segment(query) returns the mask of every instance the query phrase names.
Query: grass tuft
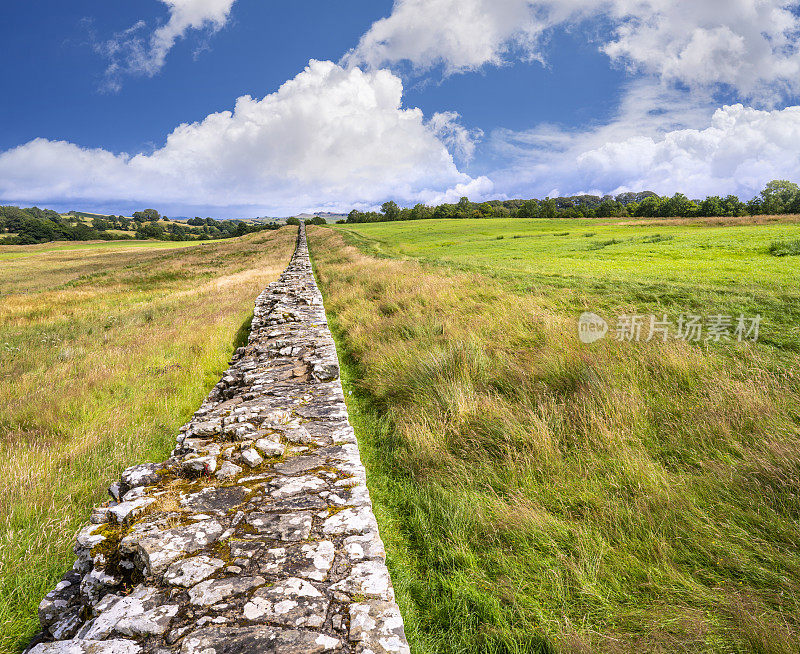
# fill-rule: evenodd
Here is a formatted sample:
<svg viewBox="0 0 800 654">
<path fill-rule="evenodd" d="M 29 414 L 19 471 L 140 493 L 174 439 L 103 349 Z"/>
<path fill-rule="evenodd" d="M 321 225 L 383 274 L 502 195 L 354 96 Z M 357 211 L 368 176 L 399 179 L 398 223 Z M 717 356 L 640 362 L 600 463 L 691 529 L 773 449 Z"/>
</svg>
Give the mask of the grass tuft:
<svg viewBox="0 0 800 654">
<path fill-rule="evenodd" d="M 796 240 L 784 241 L 775 241 L 771 243 L 768 249 L 769 253 L 773 256 L 779 257 L 788 256 L 800 256 L 800 239 L 794 239 Z"/>
</svg>

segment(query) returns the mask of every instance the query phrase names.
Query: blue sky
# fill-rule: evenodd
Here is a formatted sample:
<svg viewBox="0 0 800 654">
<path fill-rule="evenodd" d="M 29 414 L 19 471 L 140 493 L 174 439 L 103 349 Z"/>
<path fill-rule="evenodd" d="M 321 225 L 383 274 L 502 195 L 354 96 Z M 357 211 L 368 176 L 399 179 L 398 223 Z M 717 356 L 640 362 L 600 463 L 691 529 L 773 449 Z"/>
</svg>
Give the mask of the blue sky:
<svg viewBox="0 0 800 654">
<path fill-rule="evenodd" d="M 154 0 L 136 2 L 85 0 L 41 0 L 37 2 L 9 3 L 0 22 L 0 39 L 9 53 L 0 71 L 2 84 L 16 100 L 0 104 L 0 148 L 7 149 L 37 137 L 69 140 L 85 146 L 137 152 L 162 142 L 177 124 L 203 119 L 209 113 L 230 108 L 234 99 L 245 94 L 262 97 L 302 70 L 311 58 L 338 60 L 373 22 L 391 10 L 391 2 L 376 0 L 347 0 L 348 19 L 344 21 L 338 4 L 323 0 L 300 3 L 268 2 L 252 0 L 238 2 L 227 26 L 215 34 L 191 33 L 169 53 L 168 64 L 154 77 L 130 76 L 122 80 L 122 89 L 111 93 L 102 90 L 108 60 L 94 52 L 93 42 L 104 40 L 144 19 L 152 27 L 168 17 L 165 6 Z"/>
<path fill-rule="evenodd" d="M 281 3 L 258 0 L 71 0 L 43 0 L 4 7 L 0 35 L 6 53 L 0 72 L 6 99 L 0 106 L 0 202 L 120 213 L 153 205 L 173 215 L 251 216 L 375 206 L 390 198 L 405 204 L 481 199 L 652 189 L 661 193 L 685 192 L 691 196 L 734 193 L 748 199 L 769 179 L 796 176 L 800 154 L 800 108 L 795 106 L 800 83 L 797 5 L 779 0 L 712 0 L 679 6 L 665 0 L 358 0 Z"/>
</svg>

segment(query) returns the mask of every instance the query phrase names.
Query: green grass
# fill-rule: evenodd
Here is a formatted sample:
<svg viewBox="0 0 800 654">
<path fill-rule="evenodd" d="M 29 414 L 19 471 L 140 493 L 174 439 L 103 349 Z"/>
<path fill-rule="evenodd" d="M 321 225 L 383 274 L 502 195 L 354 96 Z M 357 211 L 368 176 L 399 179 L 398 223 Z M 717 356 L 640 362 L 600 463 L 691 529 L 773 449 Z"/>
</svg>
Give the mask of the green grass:
<svg viewBox="0 0 800 654">
<path fill-rule="evenodd" d="M 309 231 L 311 251 L 339 349 L 348 404 L 368 471 L 370 488 L 413 652 L 435 654 L 561 652 L 673 652 L 786 654 L 800 650 L 800 393 L 797 326 L 797 269 L 767 252 L 771 241 L 793 239 L 797 224 L 664 224 L 635 226 L 586 221 L 504 221 L 403 222 Z M 576 317 L 588 308 L 612 317 L 617 312 L 761 312 L 768 318 L 759 343 L 618 343 L 609 339 L 587 346 L 577 340 Z M 622 241 L 591 250 L 590 242 Z"/>
<path fill-rule="evenodd" d="M 479 273 L 508 282 L 517 291 L 539 295 L 543 303 L 563 314 L 592 310 L 612 318 L 623 313 L 667 313 L 676 319 L 681 312 L 764 315 L 763 340 L 788 351 L 800 352 L 800 267 L 791 256 L 774 256 L 775 243 L 779 241 L 782 253 L 800 234 L 800 223 L 775 221 L 768 224 L 729 223 L 720 225 L 680 224 L 688 221 L 663 221 L 658 224 L 567 220 L 554 221 L 538 220 L 493 219 L 487 220 L 420 221 L 416 223 L 382 223 L 342 227 L 359 246 L 378 256 L 405 257 L 432 264 Z M 565 226 L 570 229 L 570 237 L 564 237 Z M 588 238 L 584 229 L 590 227 L 592 236 Z"/>
<path fill-rule="evenodd" d="M 129 465 L 168 458 L 178 430 L 218 380 L 232 352 L 248 329 L 255 296 L 284 269 L 293 248 L 296 231 L 291 228 L 211 244 L 113 243 L 21 247 L 25 254 L 0 260 L 0 506 L 0 652 L 19 652 L 38 627 L 37 605 L 75 560 L 72 550 L 77 529 L 87 522 L 91 508 L 108 498 L 104 490 Z"/>
<path fill-rule="evenodd" d="M 775 256 L 781 257 L 786 256 L 800 256 L 800 239 L 796 239 L 789 241 L 778 241 L 771 243 L 768 249 L 769 253 Z"/>
<path fill-rule="evenodd" d="M 605 224 L 590 220 L 550 221 L 542 220 L 487 219 L 475 220 L 422 221 L 412 223 L 381 223 L 339 227 L 376 242 L 376 247 L 395 255 L 447 263 L 476 270 L 519 277 L 562 278 L 570 281 L 602 279 L 612 281 L 636 280 L 659 283 L 665 280 L 702 288 L 756 288 L 766 284 L 779 290 L 796 287 L 800 277 L 797 265 L 791 261 L 776 262 L 768 250 L 775 240 L 800 239 L 800 223 L 719 226 Z M 572 229 L 571 239 L 563 236 L 565 226 Z M 579 231 L 591 227 L 592 237 L 587 237 Z M 595 254 L 597 248 L 605 251 Z"/>
</svg>

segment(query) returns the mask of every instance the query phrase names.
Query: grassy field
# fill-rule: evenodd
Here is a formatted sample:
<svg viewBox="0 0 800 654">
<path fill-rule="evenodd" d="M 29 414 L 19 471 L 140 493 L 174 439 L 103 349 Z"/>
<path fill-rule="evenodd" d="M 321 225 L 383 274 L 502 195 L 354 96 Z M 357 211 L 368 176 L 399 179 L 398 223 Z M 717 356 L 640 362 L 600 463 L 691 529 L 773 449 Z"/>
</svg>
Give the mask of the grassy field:
<svg viewBox="0 0 800 654">
<path fill-rule="evenodd" d="M 605 223 L 597 220 L 526 220 L 508 219 L 425 221 L 399 226 L 396 222 L 358 225 L 357 232 L 390 252 L 423 260 L 444 261 L 491 273 L 503 272 L 524 277 L 532 274 L 584 279 L 599 278 L 628 281 L 663 281 L 666 273 L 671 284 L 688 282 L 694 288 L 731 286 L 751 288 L 765 283 L 785 287 L 798 281 L 797 259 L 771 257 L 767 250 L 772 241 L 800 239 L 800 222 L 793 218 L 784 220 L 777 219 L 773 222 L 753 225 L 751 220 L 718 219 L 714 222 L 672 220 Z"/>
<path fill-rule="evenodd" d="M 106 486 L 129 464 L 167 458 L 180 425 L 192 414 L 226 367 L 233 348 L 245 339 L 255 297 L 286 265 L 294 247 L 295 227 L 220 242 L 197 244 L 154 242 L 90 243 L 0 247 L 0 543 L 0 652 L 17 652 L 37 628 L 36 606 L 73 562 L 72 546 L 77 529 L 88 519 L 91 507 L 104 500 Z"/>
<path fill-rule="evenodd" d="M 748 220 L 631 224 L 591 221 L 431 221 L 309 229 L 311 251 L 340 349 L 351 417 L 359 434 L 375 506 L 414 653 L 607 653 L 672 652 L 789 654 L 800 650 L 800 363 L 800 258 L 769 255 L 770 244 L 800 239 L 797 221 Z M 577 316 L 592 310 L 610 319 L 623 313 L 764 315 L 759 342 L 617 342 L 611 337 L 586 346 L 578 339 Z"/>
<path fill-rule="evenodd" d="M 507 281 L 519 292 L 538 294 L 544 304 L 562 313 L 583 310 L 686 312 L 762 313 L 767 324 L 763 338 L 800 353 L 800 260 L 793 256 L 775 257 L 768 252 L 771 243 L 789 243 L 800 239 L 800 223 L 796 217 L 782 217 L 767 221 L 756 219 L 709 219 L 697 221 L 673 220 L 605 223 L 595 220 L 477 220 L 421 221 L 404 228 L 392 223 L 360 225 L 350 233 L 359 238 L 359 244 L 374 254 L 405 257 L 475 272 Z"/>
<path fill-rule="evenodd" d="M 189 247 L 205 246 L 225 241 L 223 239 L 198 242 L 191 242 L 144 240 L 114 241 L 101 241 L 71 242 L 55 241 L 35 245 L 11 246 L 0 246 L 0 261 L 19 258 L 34 257 L 55 252 L 64 252 L 80 250 L 112 250 L 116 253 L 124 253 L 138 249 L 171 249 Z"/>
</svg>

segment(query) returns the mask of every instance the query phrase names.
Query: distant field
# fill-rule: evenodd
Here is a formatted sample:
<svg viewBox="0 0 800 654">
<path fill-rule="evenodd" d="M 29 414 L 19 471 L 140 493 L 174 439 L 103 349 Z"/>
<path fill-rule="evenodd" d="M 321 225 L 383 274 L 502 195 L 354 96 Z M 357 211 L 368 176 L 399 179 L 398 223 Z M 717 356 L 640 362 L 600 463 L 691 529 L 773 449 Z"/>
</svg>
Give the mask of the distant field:
<svg viewBox="0 0 800 654">
<path fill-rule="evenodd" d="M 800 238 L 800 224 L 796 222 L 773 223 L 764 225 L 732 224 L 728 226 L 649 224 L 638 225 L 607 223 L 596 220 L 542 220 L 486 219 L 475 220 L 419 221 L 415 223 L 381 223 L 342 227 L 371 239 L 387 251 L 424 260 L 446 261 L 476 269 L 517 275 L 521 278 L 530 275 L 590 280 L 597 278 L 623 280 L 634 277 L 640 281 L 675 281 L 705 288 L 768 285 L 780 287 L 796 286 L 800 278 L 798 259 L 771 257 L 767 250 L 772 241 Z"/>
<path fill-rule="evenodd" d="M 52 244 L 0 247 L 0 597 L 0 652 L 18 652 L 37 628 L 37 605 L 73 562 L 72 548 L 77 529 L 88 520 L 91 508 L 105 499 L 105 489 L 128 465 L 167 458 L 178 430 L 220 377 L 234 348 L 246 337 L 255 297 L 286 265 L 294 247 L 296 228 L 283 229 L 214 243 L 119 242 Z"/>
<path fill-rule="evenodd" d="M 506 280 L 518 290 L 540 294 L 542 302 L 561 311 L 604 310 L 614 313 L 625 311 L 716 311 L 722 313 L 763 313 L 766 321 L 765 339 L 800 353 L 800 257 L 773 257 L 768 251 L 770 244 L 800 239 L 800 223 L 792 216 L 764 224 L 746 224 L 753 219 L 717 219 L 688 224 L 684 221 L 632 224 L 628 221 L 607 222 L 595 220 L 523 220 L 511 219 L 423 221 L 416 223 L 382 223 L 343 227 L 372 253 L 405 257 L 481 273 Z"/>
<path fill-rule="evenodd" d="M 116 253 L 123 253 L 132 249 L 170 249 L 203 246 L 224 241 L 223 239 L 196 242 L 162 241 L 150 240 L 66 242 L 57 241 L 33 245 L 22 245 L 0 246 L 0 260 L 38 255 L 45 253 L 79 250 L 92 250 L 96 249 L 105 250 L 111 249 Z"/>
<path fill-rule="evenodd" d="M 598 221 L 491 220 L 402 222 L 309 229 L 310 247 L 338 344 L 351 416 L 360 440 L 392 575 L 415 654 L 528 653 L 634 654 L 656 652 L 796 654 L 800 649 L 800 312 L 800 257 L 770 255 L 770 245 L 800 239 L 800 225 L 792 218 L 752 225 L 752 220 L 626 224 Z M 765 316 L 759 342 L 615 342 L 614 317 L 620 314 L 741 314 Z M 578 340 L 577 317 L 582 311 L 595 311 L 611 322 L 612 335 L 589 346 Z"/>
</svg>

